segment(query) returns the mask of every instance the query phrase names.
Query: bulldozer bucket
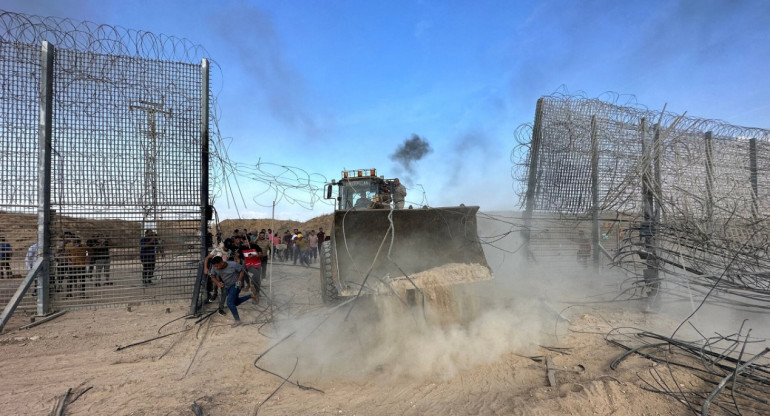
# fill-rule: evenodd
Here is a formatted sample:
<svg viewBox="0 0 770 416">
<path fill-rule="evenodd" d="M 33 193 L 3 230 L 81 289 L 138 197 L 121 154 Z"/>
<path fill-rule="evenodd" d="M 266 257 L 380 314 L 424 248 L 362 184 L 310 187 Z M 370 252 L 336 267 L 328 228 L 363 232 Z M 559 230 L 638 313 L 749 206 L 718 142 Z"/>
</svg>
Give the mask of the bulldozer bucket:
<svg viewBox="0 0 770 416">
<path fill-rule="evenodd" d="M 491 279 L 488 265 L 478 238 L 476 216 L 479 207 L 473 206 L 396 210 L 380 209 L 336 211 L 330 245 L 332 265 L 334 281 L 338 294 L 344 296 L 358 291 L 365 279 L 366 287 L 370 288 L 380 282 L 393 281 L 425 271 L 450 264 L 467 264 L 482 269 L 487 279 Z"/>
</svg>

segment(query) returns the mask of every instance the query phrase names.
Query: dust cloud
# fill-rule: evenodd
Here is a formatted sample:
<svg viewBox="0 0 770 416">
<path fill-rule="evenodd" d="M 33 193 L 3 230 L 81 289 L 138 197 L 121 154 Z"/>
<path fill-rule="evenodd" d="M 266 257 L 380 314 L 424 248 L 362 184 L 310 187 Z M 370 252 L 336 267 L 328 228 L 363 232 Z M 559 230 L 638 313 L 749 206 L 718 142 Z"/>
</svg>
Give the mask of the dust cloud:
<svg viewBox="0 0 770 416">
<path fill-rule="evenodd" d="M 350 304 L 341 307 L 323 317 L 311 317 L 287 323 L 281 332 L 294 334 L 283 345 L 268 356 L 272 368 L 277 368 L 280 373 L 289 374 L 297 357 L 299 361 L 295 376 L 302 380 L 361 379 L 379 379 L 389 382 L 402 377 L 417 378 L 432 377 L 444 380 L 455 376 L 459 371 L 495 361 L 503 354 L 513 351 L 525 354 L 534 350 L 542 328 L 538 319 L 532 319 L 531 307 L 524 303 L 508 308 L 495 308 L 485 311 L 466 325 L 430 322 L 417 308 L 406 308 L 393 297 L 381 296 L 374 298 L 361 299 L 346 322 L 345 317 Z M 425 315 L 441 315 L 428 304 Z"/>
<path fill-rule="evenodd" d="M 575 233 L 574 227 L 551 221 L 533 222 L 533 231 L 550 234 L 547 247 L 540 247 L 534 263 L 515 260 L 523 253 L 509 254 L 521 248 L 521 243 L 514 240 L 496 250 L 485 250 L 487 258 L 493 270 L 510 270 L 517 267 L 514 279 L 496 276 L 497 297 L 506 297 L 515 302 L 517 296 L 526 295 L 538 300 L 542 308 L 568 319 L 576 314 L 589 313 L 599 315 L 612 311 L 628 318 L 628 322 L 611 322 L 618 327 L 628 326 L 640 331 L 649 331 L 674 338 L 702 342 L 704 338 L 738 333 L 741 329 L 744 338 L 750 328 L 753 345 L 747 346 L 747 351 L 757 351 L 763 344 L 760 340 L 770 339 L 770 322 L 765 318 L 766 312 L 748 307 L 746 299 L 717 290 L 707 295 L 709 287 L 694 284 L 675 272 L 661 274 L 660 299 L 653 307 L 641 296 L 638 279 L 641 270 L 624 271 L 618 267 L 610 267 L 606 258 L 602 259 L 606 265 L 599 272 L 576 262 L 577 244 L 571 241 L 570 233 Z M 495 235 L 499 233 L 493 221 L 479 221 L 479 235 Z M 608 244 L 605 248 L 611 256 L 616 251 Z M 520 213 L 510 218 L 515 221 L 520 220 Z"/>
<path fill-rule="evenodd" d="M 616 320 L 603 322 L 614 327 L 631 327 L 667 335 L 696 307 L 700 298 L 685 299 L 681 296 L 665 298 L 659 311 L 645 314 L 641 302 L 629 300 L 622 294 L 630 281 L 620 270 L 605 268 L 598 272 L 577 263 L 577 245 L 565 235 L 558 247 L 550 247 L 551 258 L 541 258 L 539 262 L 526 262 L 519 233 L 500 222 L 479 216 L 479 236 L 508 235 L 483 248 L 495 279 L 445 286 L 425 285 L 425 308 L 406 305 L 393 296 L 360 297 L 351 312 L 352 302 L 318 310 L 299 319 L 277 322 L 279 333 L 276 340 L 292 334 L 263 359 L 280 374 L 290 374 L 297 359 L 297 367 L 291 379 L 320 383 L 340 379 L 390 383 L 402 379 L 426 379 L 447 380 L 466 370 L 500 360 L 507 354 L 540 355 L 537 345 L 562 346 L 567 336 L 568 319 L 586 314 L 602 317 L 605 312 Z M 744 314 L 739 311 L 722 312 L 719 320 L 713 318 L 720 313 L 710 307 L 701 310 L 691 321 L 706 334 L 737 332 Z M 677 339 L 692 339 L 692 327 L 688 325 L 677 335 Z"/>
<path fill-rule="evenodd" d="M 562 275 L 546 270 L 527 267 L 523 258 L 517 254 L 510 255 L 500 250 L 513 251 L 521 244 L 517 234 L 511 234 L 506 241 L 497 241 L 497 248 L 484 247 L 495 279 L 476 281 L 472 285 L 456 284 L 443 288 L 427 287 L 425 307 L 407 306 L 394 296 L 361 297 L 351 312 L 352 302 L 324 309 L 299 319 L 277 323 L 280 333 L 276 339 L 291 335 L 263 359 L 281 374 L 289 374 L 298 360 L 293 379 L 318 382 L 339 379 L 379 380 L 389 382 L 403 378 L 433 378 L 446 380 L 467 369 L 494 362 L 506 354 L 537 355 L 537 345 L 554 345 L 558 334 L 564 335 L 566 321 L 558 315 L 562 305 L 559 300 L 565 290 L 571 295 L 576 295 L 569 287 L 585 289 L 586 285 L 577 274 Z M 480 225 L 480 235 L 495 235 L 494 223 Z"/>
</svg>

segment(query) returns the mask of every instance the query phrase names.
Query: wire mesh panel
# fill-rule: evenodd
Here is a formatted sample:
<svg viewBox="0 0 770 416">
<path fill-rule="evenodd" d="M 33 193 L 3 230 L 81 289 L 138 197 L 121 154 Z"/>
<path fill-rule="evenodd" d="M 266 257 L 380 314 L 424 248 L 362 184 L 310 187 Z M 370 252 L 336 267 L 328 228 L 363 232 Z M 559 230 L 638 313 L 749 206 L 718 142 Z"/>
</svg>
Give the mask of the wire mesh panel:
<svg viewBox="0 0 770 416">
<path fill-rule="evenodd" d="M 0 41 L 0 112 L 5 115 L 13 115 L 13 117 L 3 117 L 0 121 L 0 153 L 4 162 L 0 174 L 0 202 L 6 211 L 31 213 L 37 209 L 37 161 L 38 149 L 37 145 L 39 108 L 38 98 L 40 47 L 33 45 L 19 45 Z"/>
<path fill-rule="evenodd" d="M 36 240 L 37 232 L 36 212 L 37 208 L 37 196 L 39 89 L 40 46 L 13 43 L 0 40 L 0 299 L 8 299 L 15 291 L 18 285 L 18 280 L 28 269 L 26 259 L 29 247 Z M 33 299 L 29 298 L 24 302 L 25 306 L 34 305 Z M 29 221 L 18 221 L 19 217 L 25 217 Z"/>
<path fill-rule="evenodd" d="M 196 65 L 66 50 L 58 50 L 55 57 L 52 180 L 52 207 L 57 213 L 52 224 L 55 251 L 54 298 L 64 304 L 95 303 L 124 303 L 131 300 L 189 298 L 194 282 L 200 249 L 200 240 L 197 233 L 200 225 L 200 100 L 201 82 L 200 67 Z"/>
<path fill-rule="evenodd" d="M 638 106 L 623 106 L 594 99 L 563 95 L 543 97 L 541 122 L 537 127 L 540 137 L 537 161 L 531 161 L 529 138 L 521 137 L 518 145 L 527 150 L 514 149 L 514 154 L 528 156 L 515 161 L 520 166 L 513 171 L 521 183 L 526 183 L 529 165 L 534 162 L 536 169 L 536 187 L 533 194 L 535 211 L 575 214 L 591 211 L 591 119 L 595 118 L 599 161 L 599 210 L 636 215 L 642 212 L 642 178 L 647 168 L 652 176 L 656 169 L 659 180 L 649 185 L 661 190 L 657 197 L 663 207 L 663 214 L 706 216 L 706 205 L 712 205 L 712 215 L 723 218 L 751 213 L 751 206 L 767 207 L 770 200 L 768 143 L 770 139 L 770 131 L 729 125 L 723 122 L 687 117 L 667 112 L 654 112 Z M 752 138 L 757 140 L 756 162 L 757 192 L 752 191 L 749 142 Z M 707 132 L 711 155 L 711 160 L 707 160 Z M 660 141 L 660 151 L 654 149 L 657 136 Z M 524 198 L 524 188 L 519 187 L 520 197 Z"/>
<path fill-rule="evenodd" d="M 51 210 L 49 253 L 45 253 L 50 262 L 51 301 L 55 309 L 99 306 L 190 298 L 196 281 L 201 251 L 202 122 L 201 98 L 210 96 L 204 89 L 198 48 L 180 39 L 85 22 L 0 12 L 0 165 L 0 237 L 11 237 L 12 254 L 10 264 L 13 279 L 0 283 L 0 301 L 7 301 L 26 272 L 25 257 L 29 247 L 37 241 L 38 177 L 38 154 L 41 82 L 41 44 L 45 39 L 54 45 L 50 206 Z M 34 308 L 34 298 L 28 297 L 19 307 Z"/>
<path fill-rule="evenodd" d="M 536 257 L 557 256 L 564 243 L 571 251 L 573 236 L 560 238 L 559 234 L 569 235 L 568 231 L 552 232 L 557 229 L 579 229 L 578 224 L 591 231 L 594 242 L 614 264 L 640 277 L 645 282 L 637 286 L 653 296 L 659 285 L 650 283 L 660 269 L 668 276 L 684 276 L 687 285 L 710 287 L 715 284 L 732 296 L 743 296 L 744 305 L 770 300 L 770 263 L 767 259 L 770 243 L 768 230 L 770 194 L 770 130 L 743 127 L 661 111 L 653 112 L 633 103 L 626 105 L 567 95 L 555 95 L 539 99 L 534 126 L 517 130 L 519 143 L 512 153 L 520 198 L 527 200 L 529 246 Z M 596 148 L 598 187 L 593 187 L 591 158 Z M 555 224 L 541 231 L 536 225 L 547 220 Z M 594 189 L 598 195 L 598 204 L 592 202 Z M 616 246 L 607 248 L 614 239 Z"/>
</svg>

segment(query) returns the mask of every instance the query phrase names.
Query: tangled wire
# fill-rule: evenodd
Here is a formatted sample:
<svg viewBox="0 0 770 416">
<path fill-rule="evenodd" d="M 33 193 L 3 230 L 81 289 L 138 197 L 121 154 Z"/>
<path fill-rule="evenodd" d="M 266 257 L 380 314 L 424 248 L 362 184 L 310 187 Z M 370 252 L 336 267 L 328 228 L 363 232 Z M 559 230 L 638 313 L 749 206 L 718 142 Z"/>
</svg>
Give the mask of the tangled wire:
<svg viewBox="0 0 770 416">
<path fill-rule="evenodd" d="M 669 292 L 684 296 L 675 290 L 677 285 L 709 291 L 718 283 L 714 299 L 742 306 L 765 308 L 770 297 L 770 275 L 766 258 L 770 247 L 768 190 L 770 186 L 770 130 L 742 127 L 665 111 L 656 112 L 639 105 L 633 98 L 612 94 L 596 99 L 559 93 L 539 99 L 534 124 L 520 126 L 516 133 L 517 144 L 511 154 L 516 189 L 522 201 L 529 195 L 534 210 L 581 218 L 596 210 L 604 217 L 611 216 L 623 222 L 621 246 L 612 255 L 612 263 L 634 276 L 630 290 L 642 297 L 650 282 L 642 277 L 645 270 L 656 269 L 665 274 Z M 598 177 L 598 206 L 593 203 L 592 172 Z M 597 172 L 593 172 L 592 157 L 596 157 Z"/>
</svg>

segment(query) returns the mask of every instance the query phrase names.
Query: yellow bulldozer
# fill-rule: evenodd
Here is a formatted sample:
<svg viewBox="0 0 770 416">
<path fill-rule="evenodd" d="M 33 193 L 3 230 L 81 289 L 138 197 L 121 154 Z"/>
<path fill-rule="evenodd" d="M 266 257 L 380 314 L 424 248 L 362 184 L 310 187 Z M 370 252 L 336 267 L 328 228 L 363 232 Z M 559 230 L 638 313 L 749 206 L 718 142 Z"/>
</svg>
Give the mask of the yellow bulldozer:
<svg viewBox="0 0 770 416">
<path fill-rule="evenodd" d="M 492 279 L 487 261 L 478 238 L 476 216 L 479 206 L 462 206 L 434 208 L 426 207 L 397 209 L 394 202 L 395 180 L 378 176 L 375 169 L 343 170 L 341 180 L 334 180 L 325 186 L 325 199 L 336 199 L 333 226 L 329 236 L 320 245 L 320 279 L 322 299 L 327 304 L 349 297 L 363 295 L 394 294 L 411 304 L 418 303 L 420 294 L 425 300 L 425 290 L 431 287 L 452 286 Z"/>
</svg>

